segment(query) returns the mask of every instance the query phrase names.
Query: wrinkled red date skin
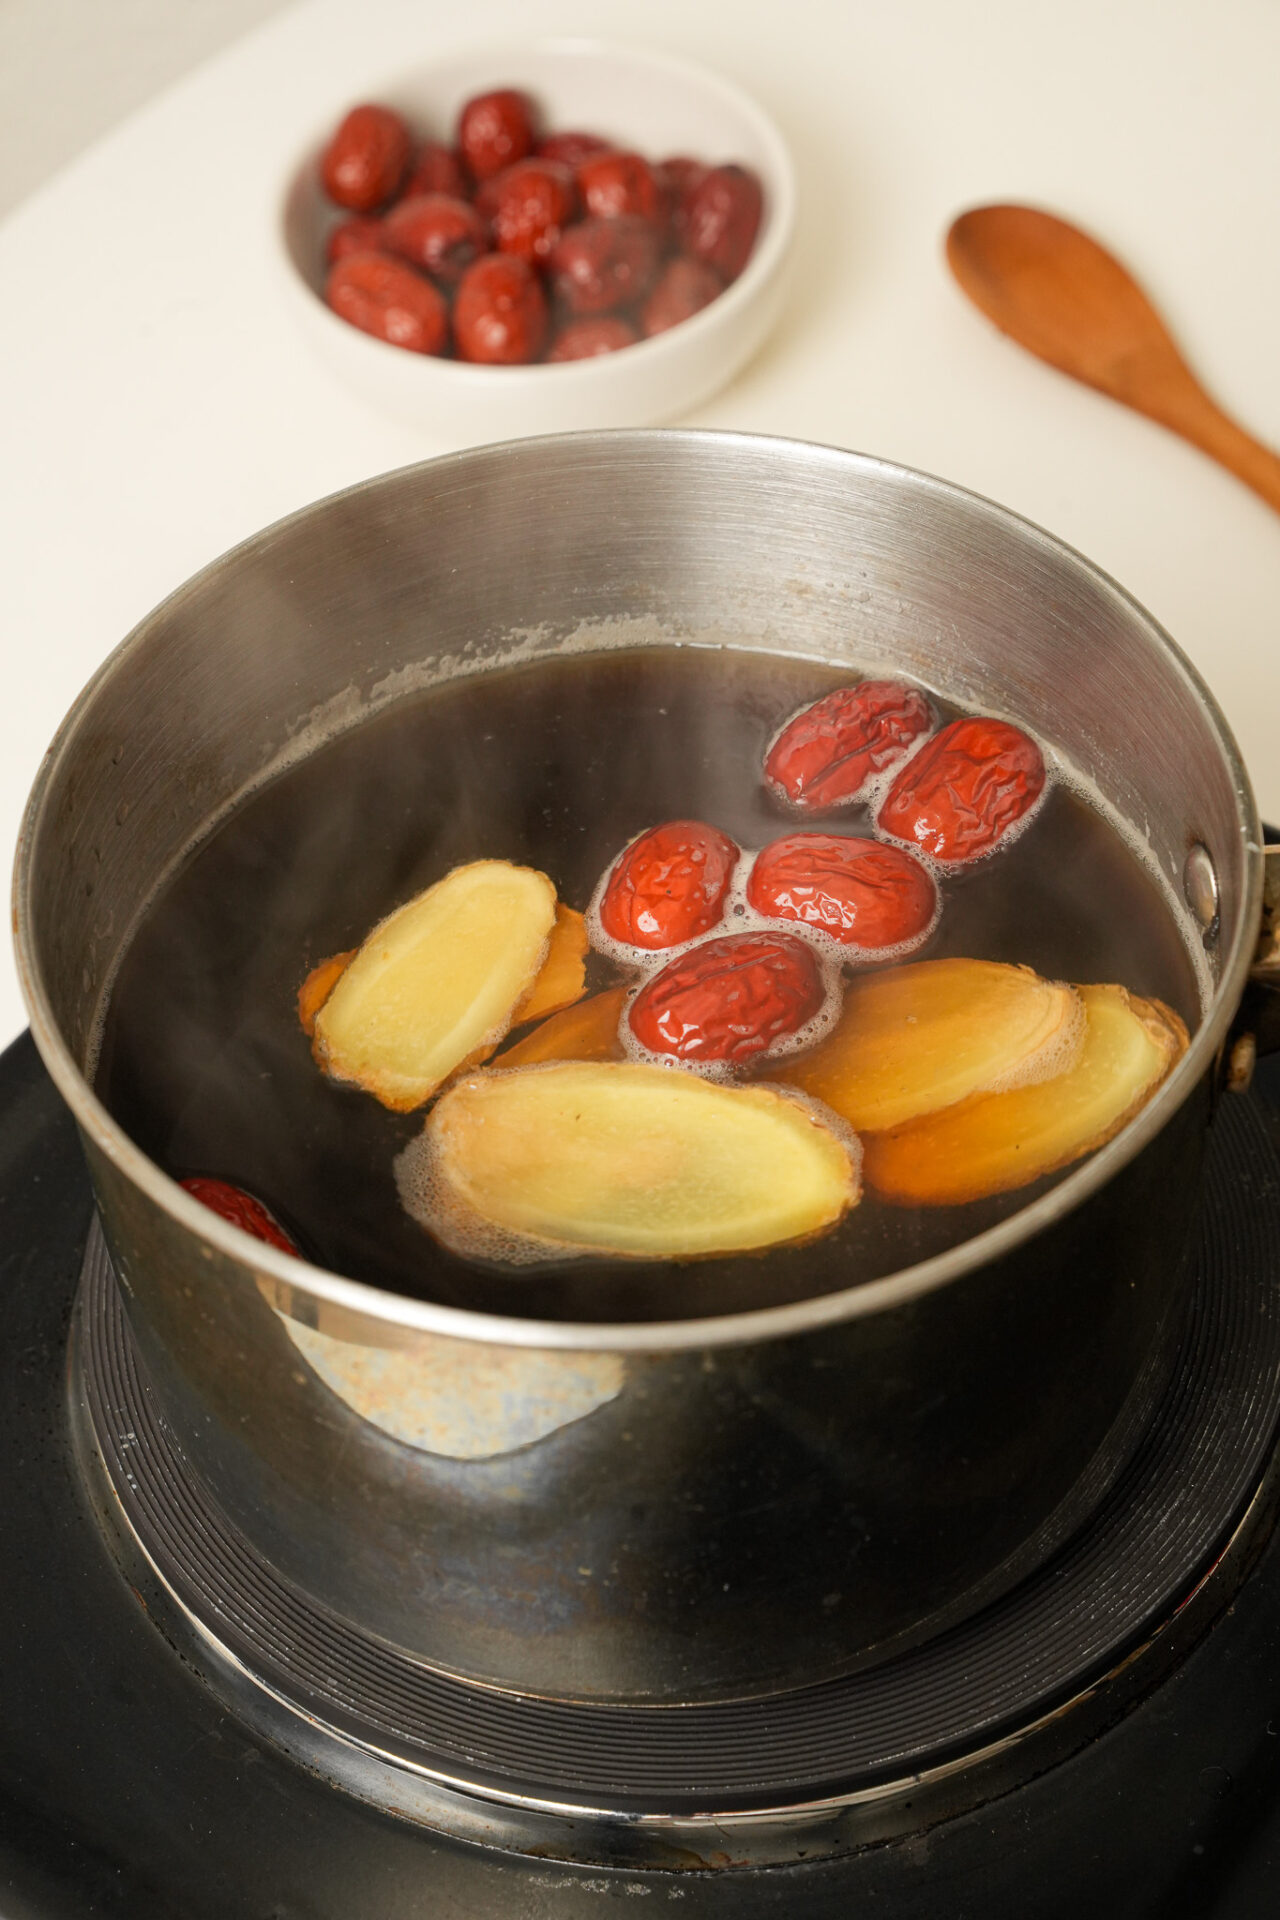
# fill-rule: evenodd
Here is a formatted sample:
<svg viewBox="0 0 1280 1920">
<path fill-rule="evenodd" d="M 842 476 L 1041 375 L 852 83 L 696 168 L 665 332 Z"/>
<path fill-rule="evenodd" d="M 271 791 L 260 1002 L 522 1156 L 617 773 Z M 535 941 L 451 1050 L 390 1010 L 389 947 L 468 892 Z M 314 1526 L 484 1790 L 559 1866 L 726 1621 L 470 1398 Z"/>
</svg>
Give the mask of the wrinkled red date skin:
<svg viewBox="0 0 1280 1920">
<path fill-rule="evenodd" d="M 536 157 L 557 161 L 575 171 L 582 162 L 593 154 L 607 149 L 609 142 L 598 136 L 587 132 L 565 131 L 549 135 L 537 142 L 534 150 Z"/>
<path fill-rule="evenodd" d="M 197 1176 L 181 1180 L 182 1188 L 216 1214 L 258 1239 L 287 1253 L 298 1254 L 298 1247 L 261 1202 L 242 1189 L 228 1182 L 210 1177 Z"/>
<path fill-rule="evenodd" d="M 804 941 L 788 935 L 741 934 L 704 942 L 665 967 L 635 996 L 627 1015 L 634 1038 L 651 1053 L 693 1063 L 723 1062 L 741 1067 L 811 1021 L 821 1009 L 826 992 L 822 971 L 812 949 Z"/>
<path fill-rule="evenodd" d="M 476 363 L 495 365 L 525 364 L 538 358 L 544 346 L 548 328 L 548 310 L 545 296 L 535 270 L 515 255 L 494 252 L 475 261 L 464 274 L 456 293 L 453 316 L 455 344 L 460 358 Z"/>
<path fill-rule="evenodd" d="M 443 193 L 459 199 L 467 199 L 469 191 L 469 182 L 459 154 L 442 142 L 426 141 L 420 147 L 403 191 L 403 198 L 428 193 Z"/>
<path fill-rule="evenodd" d="M 700 820 L 676 820 L 648 830 L 626 848 L 613 867 L 599 905 L 600 925 L 608 937 L 647 951 L 661 951 L 698 937 L 718 925 L 740 850 L 728 836 Z"/>
<path fill-rule="evenodd" d="M 765 780 L 793 805 L 813 812 L 850 804 L 858 798 L 867 782 L 897 761 L 932 724 L 932 713 L 925 696 L 915 689 L 889 681 L 864 681 L 853 687 L 838 689 L 797 714 L 779 734 L 765 757 Z"/>
<path fill-rule="evenodd" d="M 336 204 L 356 213 L 375 212 L 393 198 L 408 168 L 411 151 L 410 131 L 401 117 L 386 107 L 365 103 L 352 109 L 340 124 L 321 160 L 321 175 L 325 193 Z"/>
<path fill-rule="evenodd" d="M 636 343 L 641 338 L 634 325 L 623 316 L 614 315 L 570 321 L 557 334 L 546 356 L 547 363 L 557 363 L 596 357 Z"/>
<path fill-rule="evenodd" d="M 934 920 L 938 893 L 931 875 L 909 852 L 870 839 L 841 837 L 819 833 L 796 833 L 772 843 L 758 855 L 747 885 L 747 902 L 765 917 L 791 920 L 820 931 L 849 946 L 879 950 L 905 946 L 923 936 Z"/>
<path fill-rule="evenodd" d="M 449 330 L 448 307 L 437 288 L 405 263 L 381 253 L 353 253 L 335 263 L 326 282 L 325 299 L 335 313 L 352 325 L 392 345 L 425 354 L 439 354 L 447 348 Z"/>
<path fill-rule="evenodd" d="M 679 255 L 666 263 L 643 306 L 641 319 L 644 337 L 651 337 L 685 321 L 713 301 L 723 289 L 719 277 L 711 267 L 700 261 Z"/>
<path fill-rule="evenodd" d="M 1025 733 L 1003 721 L 972 716 L 949 723 L 900 772 L 881 806 L 877 822 L 882 831 L 948 863 L 960 863 L 986 855 L 1036 802 L 1045 786 L 1045 768 L 1039 748 Z"/>
<path fill-rule="evenodd" d="M 577 194 L 572 171 L 557 161 L 535 158 L 518 162 L 498 176 L 486 189 L 486 209 L 490 214 L 494 241 L 499 250 L 523 258 L 531 265 L 540 266 L 548 259 L 566 225 L 573 219 L 577 209 Z"/>
<path fill-rule="evenodd" d="M 385 246 L 381 220 L 363 216 L 353 216 L 337 224 L 329 233 L 326 244 L 326 260 L 329 266 L 355 252 L 378 252 Z"/>
<path fill-rule="evenodd" d="M 597 316 L 641 300 L 648 291 L 657 269 L 660 248 L 659 231 L 652 223 L 637 216 L 623 215 L 609 218 L 593 217 L 565 229 L 548 260 L 555 294 L 566 311 L 576 316 Z"/>
<path fill-rule="evenodd" d="M 404 198 L 387 214 L 382 224 L 384 247 L 448 288 L 456 286 L 468 266 L 479 256 L 489 251 L 489 234 L 483 218 L 469 202 L 445 194 L 431 193 Z"/>
<path fill-rule="evenodd" d="M 665 196 L 653 168 L 640 154 L 628 151 L 606 151 L 583 160 L 576 171 L 578 188 L 588 215 L 607 218 L 630 214 L 656 221 L 666 218 Z"/>
<path fill-rule="evenodd" d="M 683 249 L 715 268 L 727 285 L 743 270 L 754 244 L 762 216 L 763 198 L 759 181 L 749 169 L 733 164 L 710 169 L 684 197 L 681 218 Z"/>
<path fill-rule="evenodd" d="M 530 104 L 524 95 L 512 89 L 500 89 L 473 98 L 464 105 L 459 118 L 457 143 L 466 165 L 477 182 L 487 181 L 508 166 L 526 157 L 533 150 L 535 135 Z"/>
</svg>

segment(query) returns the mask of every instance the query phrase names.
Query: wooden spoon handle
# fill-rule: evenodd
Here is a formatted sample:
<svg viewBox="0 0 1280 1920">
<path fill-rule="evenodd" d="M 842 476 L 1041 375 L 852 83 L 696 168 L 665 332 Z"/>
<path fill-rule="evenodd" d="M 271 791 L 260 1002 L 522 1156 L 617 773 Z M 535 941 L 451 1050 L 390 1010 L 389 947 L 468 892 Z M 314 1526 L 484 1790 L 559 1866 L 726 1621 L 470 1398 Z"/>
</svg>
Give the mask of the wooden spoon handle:
<svg viewBox="0 0 1280 1920">
<path fill-rule="evenodd" d="M 1181 355 L 1158 312 L 1125 267 L 1088 234 L 1044 210 L 1012 203 L 973 208 L 957 217 L 945 237 L 948 262 L 961 289 L 1004 333 L 1041 359 L 1176 432 L 1217 461 L 1280 513 L 1280 456 L 1255 440 L 1209 396 Z"/>
<path fill-rule="evenodd" d="M 1225 467 L 1276 511 L 1280 513 L 1280 457 L 1254 438 L 1200 390 L 1176 411 L 1177 417 L 1153 415 Z"/>
</svg>

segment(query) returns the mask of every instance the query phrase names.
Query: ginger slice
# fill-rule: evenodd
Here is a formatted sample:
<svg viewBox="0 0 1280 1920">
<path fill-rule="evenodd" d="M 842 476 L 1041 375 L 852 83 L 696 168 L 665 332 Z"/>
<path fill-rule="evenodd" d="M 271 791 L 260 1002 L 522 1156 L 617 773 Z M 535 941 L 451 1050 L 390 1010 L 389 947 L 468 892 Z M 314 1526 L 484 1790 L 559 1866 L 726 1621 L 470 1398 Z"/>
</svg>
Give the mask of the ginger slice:
<svg viewBox="0 0 1280 1920">
<path fill-rule="evenodd" d="M 621 1018 L 630 989 L 624 985 L 605 990 L 578 1002 L 549 1017 L 502 1053 L 495 1065 L 505 1068 L 566 1060 L 589 1061 L 621 1060 L 625 1055 L 618 1035 Z"/>
<path fill-rule="evenodd" d="M 351 949 L 322 960 L 307 974 L 297 992 L 297 1008 L 299 1020 L 305 1034 L 311 1038 L 314 1034 L 316 1017 L 359 949 Z"/>
<path fill-rule="evenodd" d="M 856 1141 L 841 1137 L 819 1112 L 797 1099 L 762 1086 L 728 1087 L 676 1070 L 626 1062 L 571 1062 L 465 1076 L 441 1097 L 420 1137 L 397 1161 L 397 1180 L 407 1209 L 450 1247 L 465 1254 L 521 1263 L 590 1252 L 639 1259 L 683 1259 L 756 1249 L 809 1238 L 833 1225 L 859 1198 Z"/>
<path fill-rule="evenodd" d="M 979 1094 L 949 1108 L 864 1140 L 867 1185 L 888 1201 L 905 1205 L 954 1205 L 1018 1188 L 1104 1144 L 1143 1106 L 1188 1045 L 1188 1032 L 1178 1016 L 1160 1002 L 1136 998 L 1117 985 L 1094 985 L 1078 989 L 1085 1011 L 1085 1033 L 1075 1065 L 1051 1080 L 1002 1092 Z"/>
<path fill-rule="evenodd" d="M 829 1106 L 859 1132 L 892 1128 L 982 1091 L 1043 1080 L 1069 1067 L 1079 1048 L 1084 1024 L 1079 998 L 1070 986 L 1044 980 L 1026 967 L 972 959 L 952 958 L 919 962 L 864 976 L 847 983 L 841 1017 L 830 1035 L 809 1053 L 774 1069 L 769 1077 L 795 1086 Z"/>
<path fill-rule="evenodd" d="M 559 902 L 546 958 L 529 995 L 517 1011 L 516 1020 L 521 1023 L 553 1015 L 579 1001 L 585 989 L 585 964 L 588 947 L 588 935 L 584 915 Z"/>
<path fill-rule="evenodd" d="M 313 1048 L 318 1063 L 332 1078 L 358 1084 L 393 1110 L 408 1111 L 423 1103 L 455 1071 L 488 1054 L 509 1028 L 518 1006 L 526 999 L 544 962 L 555 917 L 555 888 L 546 874 L 498 860 L 486 860 L 459 867 L 374 928 L 315 1016 Z"/>
<path fill-rule="evenodd" d="M 544 1018 L 570 1006 L 581 998 L 585 984 L 585 960 L 588 949 L 588 937 L 584 915 L 558 902 L 546 958 L 523 1005 L 517 1011 L 513 1024 Z M 350 949 L 318 963 L 306 976 L 296 995 L 299 1021 L 308 1038 L 313 1036 L 316 1016 L 359 949 Z"/>
</svg>

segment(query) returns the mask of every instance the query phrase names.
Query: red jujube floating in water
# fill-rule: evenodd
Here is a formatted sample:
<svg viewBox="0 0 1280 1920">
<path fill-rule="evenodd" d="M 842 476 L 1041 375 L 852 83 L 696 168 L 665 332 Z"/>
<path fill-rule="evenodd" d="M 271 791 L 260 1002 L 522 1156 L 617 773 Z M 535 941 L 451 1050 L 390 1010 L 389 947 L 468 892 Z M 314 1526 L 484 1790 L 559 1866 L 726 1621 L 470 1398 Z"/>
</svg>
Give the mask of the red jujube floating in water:
<svg viewBox="0 0 1280 1920">
<path fill-rule="evenodd" d="M 686 1062 L 744 1065 L 811 1022 L 821 1010 L 827 993 L 823 971 L 810 945 L 791 935 L 747 933 L 709 940 L 668 964 L 637 995 L 626 1015 L 634 1039 L 650 1053 Z"/>
<path fill-rule="evenodd" d="M 1044 788 L 1045 768 L 1039 748 L 1027 735 L 1005 721 L 968 716 L 946 726 L 904 767 L 891 787 L 877 816 L 880 830 L 947 863 L 961 863 L 984 855 L 1031 810 Z"/>
<path fill-rule="evenodd" d="M 859 798 L 868 782 L 900 759 L 932 724 L 932 712 L 924 695 L 916 689 L 891 681 L 864 681 L 855 686 L 838 689 L 798 713 L 779 733 L 765 757 L 765 779 L 784 799 L 809 811 L 848 805 Z"/>
<path fill-rule="evenodd" d="M 298 1254 L 298 1247 L 262 1203 L 244 1190 L 228 1182 L 210 1177 L 196 1176 L 181 1180 L 182 1188 L 216 1214 L 254 1237 L 287 1253 Z"/>
<path fill-rule="evenodd" d="M 851 946 L 881 950 L 902 947 L 922 938 L 934 921 L 938 893 L 930 873 L 908 852 L 867 839 L 799 832 L 772 843 L 756 859 L 747 886 L 747 902 L 765 917 L 793 920 Z"/>
<path fill-rule="evenodd" d="M 699 820 L 678 820 L 655 827 L 638 837 L 620 854 L 609 875 L 597 910 L 601 929 L 608 938 L 649 951 L 662 951 L 709 932 L 722 918 L 724 900 L 739 856 L 739 848 L 727 835 Z"/>
</svg>

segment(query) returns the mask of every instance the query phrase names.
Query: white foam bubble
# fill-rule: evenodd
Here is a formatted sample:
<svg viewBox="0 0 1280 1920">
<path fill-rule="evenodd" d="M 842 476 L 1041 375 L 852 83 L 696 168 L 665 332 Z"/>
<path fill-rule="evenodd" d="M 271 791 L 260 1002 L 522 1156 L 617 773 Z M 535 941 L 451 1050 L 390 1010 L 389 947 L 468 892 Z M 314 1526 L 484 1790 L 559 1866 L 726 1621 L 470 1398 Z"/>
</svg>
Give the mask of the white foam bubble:
<svg viewBox="0 0 1280 1920">
<path fill-rule="evenodd" d="M 442 1244 L 464 1258 L 509 1267 L 530 1267 L 585 1256 L 589 1249 L 570 1246 L 520 1233 L 488 1219 L 471 1206 L 451 1182 L 445 1170 L 438 1105 L 430 1114 L 423 1129 L 393 1160 L 393 1172 L 401 1204 L 412 1218 Z M 519 1068 L 497 1068 L 473 1075 L 454 1086 L 467 1086 L 516 1073 L 533 1074 L 563 1063 L 552 1062 Z"/>
<path fill-rule="evenodd" d="M 1073 988 L 1057 982 L 1051 984 L 1070 994 L 1067 1015 L 1058 1030 L 1041 1045 L 1004 1072 L 985 1083 L 979 1092 L 1000 1093 L 1046 1082 L 1059 1077 L 1075 1065 L 1083 1045 L 1086 1027 L 1086 1015 L 1083 1001 Z"/>
</svg>

